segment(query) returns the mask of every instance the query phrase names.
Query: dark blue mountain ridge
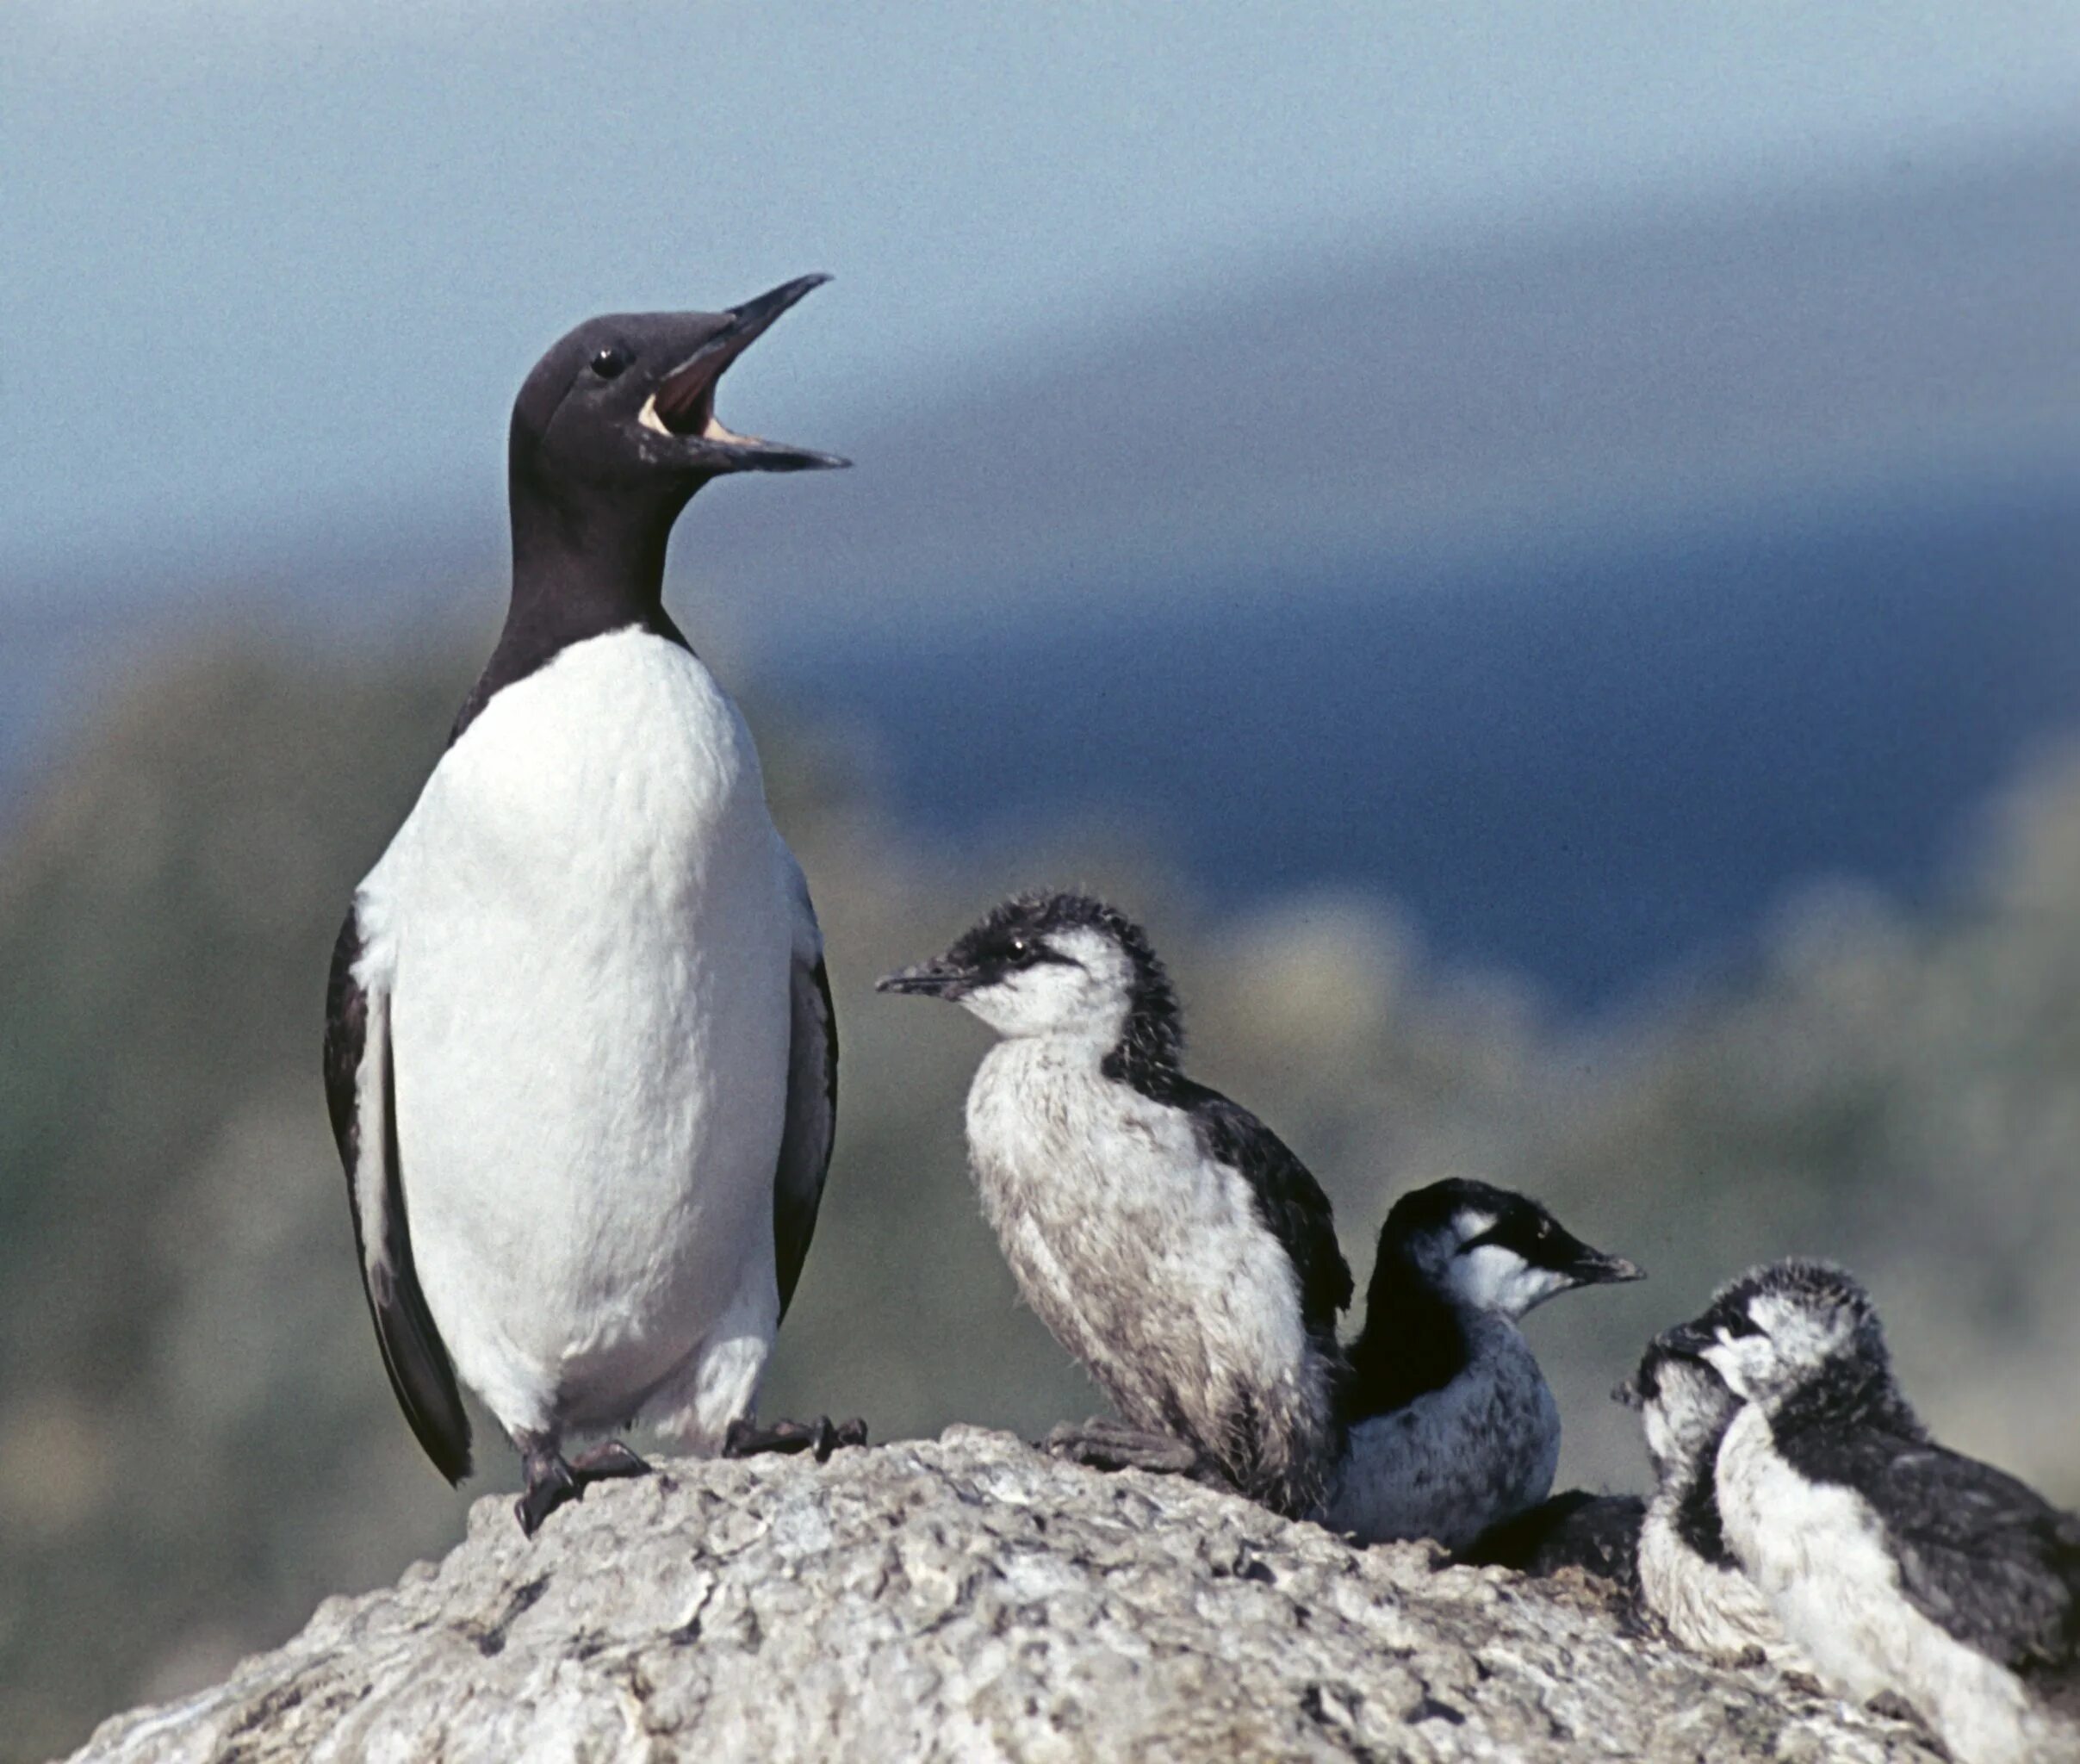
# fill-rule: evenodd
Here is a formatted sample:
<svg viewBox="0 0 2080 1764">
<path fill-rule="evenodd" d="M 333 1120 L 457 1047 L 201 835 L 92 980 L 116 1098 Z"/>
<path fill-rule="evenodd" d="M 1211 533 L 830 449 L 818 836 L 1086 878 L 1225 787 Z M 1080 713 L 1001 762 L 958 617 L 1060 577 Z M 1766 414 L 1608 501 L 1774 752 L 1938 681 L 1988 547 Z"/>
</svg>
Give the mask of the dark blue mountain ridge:
<svg viewBox="0 0 2080 1764">
<path fill-rule="evenodd" d="M 872 430 L 845 443 L 860 466 L 797 497 L 718 500 L 681 568 L 777 637 L 829 621 L 863 630 L 1003 618 L 1016 596 L 1076 604 L 1084 581 L 1103 581 L 1119 602 L 1158 598 L 1180 579 L 1387 557 L 1477 568 L 1503 541 L 1550 549 L 1797 510 L 1959 490 L 2020 471 L 2080 471 L 2080 138 L 2027 161 L 1968 167 L 1903 167 L 1881 180 L 1785 189 L 1708 208 L 1555 217 L 1550 227 L 1412 247 L 1359 235 L 1208 276 L 1162 311 L 1065 314 L 1059 332 L 927 398 L 894 385 Z"/>
<path fill-rule="evenodd" d="M 852 720 L 873 735 L 899 814 L 923 836 L 979 844 L 1065 817 L 1115 814 L 1144 829 L 1214 902 L 1239 905 L 1296 889 L 1350 886 L 1394 897 L 1445 959 L 1519 971 L 1575 1011 L 1615 1005 L 1675 966 L 1735 950 L 1792 888 L 1818 876 L 1859 878 L 1915 903 L 1938 896 L 1983 804 L 2040 746 L 2080 724 L 2080 499 L 2057 484 L 1844 506 L 1631 546 L 1516 555 L 1415 580 L 1387 562 L 1283 575 L 1268 567 L 1111 594 L 1081 583 L 1081 612 L 1029 613 L 915 641 L 798 649 L 775 669 L 784 689 L 810 714 Z"/>
</svg>

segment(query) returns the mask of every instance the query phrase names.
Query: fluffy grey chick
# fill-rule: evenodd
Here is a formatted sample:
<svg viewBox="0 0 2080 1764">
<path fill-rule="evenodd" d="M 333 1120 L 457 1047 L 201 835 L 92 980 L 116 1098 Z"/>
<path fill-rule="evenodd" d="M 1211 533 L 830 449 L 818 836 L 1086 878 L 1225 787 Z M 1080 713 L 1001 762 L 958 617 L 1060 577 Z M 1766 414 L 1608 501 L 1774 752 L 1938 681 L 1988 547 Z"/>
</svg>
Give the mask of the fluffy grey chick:
<svg viewBox="0 0 2080 1764">
<path fill-rule="evenodd" d="M 1536 1305 L 1574 1287 L 1639 1279 L 1640 1269 L 1576 1239 L 1536 1200 L 1475 1180 L 1448 1179 L 1400 1196 L 1383 1226 L 1368 1295 L 1365 1329 L 1349 1351 L 1350 1371 L 1343 1401 L 1349 1440 L 1326 1522 L 1367 1542 L 1428 1537 L 1461 1551 L 1493 1527 L 1545 1500 L 1557 1466 L 1561 1424 L 1552 1394 L 1517 1324 Z"/>
<path fill-rule="evenodd" d="M 1717 1486 L 1727 1542 L 1793 1641 L 1839 1691 L 1863 1699 L 1889 1692 L 1916 1709 L 1961 1764 L 2043 1764 L 2080 1758 L 2080 1731 L 2071 1716 L 2080 1682 L 2080 1519 L 2055 1508 L 2012 1476 L 1934 1443 L 1895 1383 L 1875 1307 L 1860 1284 L 1835 1266 L 1794 1258 L 1753 1270 L 1723 1289 L 1699 1319 L 1667 1336 L 1671 1345 L 1705 1358 L 1740 1402 L 1717 1453 Z"/>
<path fill-rule="evenodd" d="M 1639 1411 L 1657 1482 L 1640 1530 L 1638 1574 L 1640 1598 L 1680 1644 L 1700 1655 L 1731 1662 L 1759 1652 L 1782 1665 L 1801 1665 L 1768 1606 L 1726 1545 L 1715 1485 L 1717 1451 L 1738 1404 L 1711 1365 L 1658 1339 L 1648 1345 L 1634 1376 L 1614 1394 Z"/>
<path fill-rule="evenodd" d="M 1059 1431 L 1054 1444 L 1085 1462 L 1185 1469 L 1200 1457 L 1237 1488 L 1283 1512 L 1306 1512 L 1317 1504 L 1339 1444 L 1332 1398 L 1340 1364 L 1334 1326 L 1353 1289 L 1325 1195 L 1301 1162 L 1253 1114 L 1181 1074 L 1182 1022 L 1171 986 L 1141 930 L 1114 908 L 1076 893 L 1028 893 L 1002 904 L 938 959 L 884 978 L 880 989 L 953 1000 L 998 1033 L 968 1093 L 966 1136 L 981 1202 L 1023 1295 L 1059 1340 L 1101 1385 L 1130 1426 Z"/>
</svg>

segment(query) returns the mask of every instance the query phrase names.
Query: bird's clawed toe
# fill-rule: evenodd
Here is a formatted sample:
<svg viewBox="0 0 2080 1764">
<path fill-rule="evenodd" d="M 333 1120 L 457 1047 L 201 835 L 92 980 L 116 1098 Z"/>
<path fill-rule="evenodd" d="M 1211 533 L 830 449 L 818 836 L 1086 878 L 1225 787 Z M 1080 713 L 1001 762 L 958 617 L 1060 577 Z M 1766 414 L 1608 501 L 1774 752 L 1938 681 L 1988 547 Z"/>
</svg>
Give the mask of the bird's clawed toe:
<svg viewBox="0 0 2080 1764">
<path fill-rule="evenodd" d="M 514 1503 L 515 1514 L 525 1534 L 531 1537 L 551 1514 L 568 1501 L 582 1497 L 582 1486 L 568 1462 L 554 1449 L 538 1448 L 524 1451 L 525 1489 Z"/>
<path fill-rule="evenodd" d="M 593 1481 L 643 1476 L 652 1473 L 652 1467 L 620 1440 L 605 1440 L 587 1450 L 570 1461 L 570 1468 L 581 1485 Z"/>
<path fill-rule="evenodd" d="M 1201 1467 L 1201 1455 L 1191 1444 L 1164 1433 L 1135 1428 L 1101 1416 L 1081 1423 L 1059 1425 L 1037 1444 L 1040 1449 L 1063 1460 L 1105 1472 L 1136 1469 L 1164 1475 L 1195 1475 Z"/>
<path fill-rule="evenodd" d="M 513 1508 L 523 1531 L 531 1537 L 552 1513 L 568 1501 L 582 1499 L 587 1488 L 594 1482 L 651 1475 L 653 1467 L 618 1439 L 604 1441 L 567 1460 L 559 1450 L 536 1441 L 521 1443 L 525 1488 Z"/>
<path fill-rule="evenodd" d="M 826 1415 L 808 1425 L 784 1419 L 763 1429 L 746 1418 L 731 1423 L 725 1435 L 723 1456 L 736 1459 L 768 1453 L 792 1455 L 810 1450 L 819 1463 L 826 1462 L 835 1450 L 844 1446 L 865 1447 L 868 1441 L 868 1429 L 863 1419 L 853 1418 L 834 1425 Z"/>
</svg>

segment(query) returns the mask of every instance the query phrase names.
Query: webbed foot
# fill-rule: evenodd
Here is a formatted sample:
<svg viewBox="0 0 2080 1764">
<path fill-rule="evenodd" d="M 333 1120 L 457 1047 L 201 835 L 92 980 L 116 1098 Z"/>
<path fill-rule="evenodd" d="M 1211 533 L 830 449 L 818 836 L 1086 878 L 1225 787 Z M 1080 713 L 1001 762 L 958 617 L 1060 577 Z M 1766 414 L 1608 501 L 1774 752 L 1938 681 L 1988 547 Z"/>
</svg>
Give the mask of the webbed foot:
<svg viewBox="0 0 2080 1764">
<path fill-rule="evenodd" d="M 543 1442 L 521 1440 L 525 1488 L 514 1503 L 515 1514 L 525 1534 L 531 1537 L 555 1511 L 568 1501 L 581 1497 L 582 1487 L 569 1464 L 555 1446 Z"/>
<path fill-rule="evenodd" d="M 623 1442 L 611 1439 L 594 1445 L 570 1460 L 570 1468 L 581 1487 L 593 1481 L 643 1476 L 652 1473 L 652 1467 Z"/>
<path fill-rule="evenodd" d="M 1189 1443 L 1165 1433 L 1136 1428 L 1108 1418 L 1096 1417 L 1083 1422 L 1057 1425 L 1037 1445 L 1038 1449 L 1066 1461 L 1105 1472 L 1134 1469 L 1165 1475 L 1197 1475 L 1209 1469 L 1198 1450 Z"/>
<path fill-rule="evenodd" d="M 863 1419 L 854 1418 L 834 1425 L 826 1415 L 808 1425 L 784 1419 L 764 1428 L 746 1419 L 732 1422 L 725 1435 L 722 1456 L 732 1459 L 768 1453 L 793 1454 L 811 1450 L 817 1463 L 826 1463 L 835 1450 L 844 1446 L 865 1447 L 868 1440 L 868 1429 Z"/>
<path fill-rule="evenodd" d="M 556 1446 L 539 1438 L 524 1437 L 515 1441 L 522 1451 L 525 1488 L 513 1508 L 523 1531 L 531 1537 L 553 1512 L 570 1500 L 582 1499 L 586 1488 L 593 1482 L 649 1475 L 652 1467 L 620 1440 L 605 1440 L 567 1460 Z"/>
</svg>

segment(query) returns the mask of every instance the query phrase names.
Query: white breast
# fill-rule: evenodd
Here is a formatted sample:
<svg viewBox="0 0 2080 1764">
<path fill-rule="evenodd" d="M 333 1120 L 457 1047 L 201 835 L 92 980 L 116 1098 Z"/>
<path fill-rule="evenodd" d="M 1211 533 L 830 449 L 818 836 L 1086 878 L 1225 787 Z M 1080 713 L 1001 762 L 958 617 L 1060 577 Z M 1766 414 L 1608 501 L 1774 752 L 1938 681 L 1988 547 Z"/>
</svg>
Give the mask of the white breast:
<svg viewBox="0 0 2080 1764">
<path fill-rule="evenodd" d="M 1556 1407 L 1535 1358 L 1514 1326 L 1492 1316 L 1470 1323 L 1472 1360 L 1453 1381 L 1398 1410 L 1352 1426 L 1338 1486 L 1326 1522 L 1366 1542 L 1429 1537 L 1456 1550 L 1469 1545 L 1483 1531 L 1546 1498 L 1557 1466 L 1561 1425 Z"/>
<path fill-rule="evenodd" d="M 415 811 L 363 891 L 393 932 L 398 1132 L 412 1237 L 429 1304 L 462 1375 L 509 1425 L 618 1425 L 643 1394 L 686 1365 L 745 1284 L 773 1289 L 772 1183 L 782 1127 L 788 1037 L 789 907 L 754 747 L 736 709 L 694 656 L 664 640 L 629 631 L 584 642 L 493 699 L 434 772 Z"/>
<path fill-rule="evenodd" d="M 1675 1525 L 1676 1494 L 1672 1491 L 1650 1500 L 1642 1528 L 1638 1561 L 1641 1589 L 1648 1606 L 1660 1617 L 1679 1644 L 1707 1656 L 1731 1661 L 1757 1649 L 1785 1667 L 1799 1663 L 1761 1594 L 1736 1565 L 1708 1561 L 1684 1541 Z"/>
<path fill-rule="evenodd" d="M 1737 1413 L 1719 1448 L 1717 1488 L 1727 1541 L 1790 1637 L 1836 1691 L 1863 1700 L 1887 1690 L 1910 1703 L 1934 1726 L 1961 1764 L 2022 1764 L 2072 1754 L 2056 1751 L 2019 1680 L 2003 1667 L 1957 1640 L 1915 1609 L 1903 1594 L 1880 1519 L 1860 1496 L 1847 1487 L 1809 1481 L 1777 1451 L 1766 1413 L 1751 1405 Z"/>
<path fill-rule="evenodd" d="M 981 1202 L 1026 1300 L 1132 1422 L 1188 1433 L 1224 1459 L 1230 1431 L 1247 1414 L 1275 1463 L 1258 1466 L 1276 1479 L 1301 1475 L 1298 1464 L 1317 1457 L 1326 1419 L 1326 1373 L 1305 1335 L 1295 1272 L 1276 1239 L 1261 1225 L 1245 1179 L 1206 1156 L 1187 1115 L 1159 1105 L 1098 1073 L 1100 1050 L 1041 1037 L 1001 1041 L 984 1059 L 968 1097 L 967 1133 Z"/>
</svg>

